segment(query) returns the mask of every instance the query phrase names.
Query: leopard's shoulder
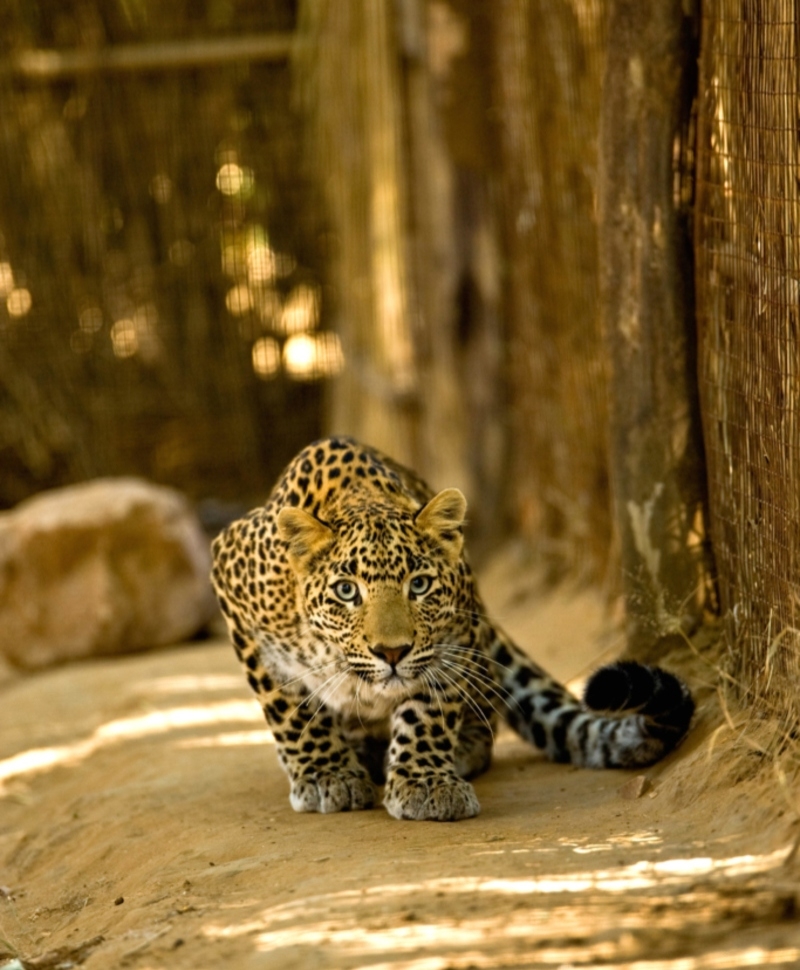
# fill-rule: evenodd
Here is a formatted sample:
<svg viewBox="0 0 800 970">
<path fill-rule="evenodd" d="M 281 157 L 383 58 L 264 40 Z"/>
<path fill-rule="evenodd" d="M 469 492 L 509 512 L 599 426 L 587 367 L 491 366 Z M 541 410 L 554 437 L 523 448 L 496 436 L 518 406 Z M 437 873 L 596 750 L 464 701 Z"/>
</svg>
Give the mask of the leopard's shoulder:
<svg viewBox="0 0 800 970">
<path fill-rule="evenodd" d="M 377 449 L 348 437 L 334 436 L 314 442 L 302 450 L 287 467 L 273 490 L 267 505 L 268 515 L 286 506 L 300 507 L 319 517 L 339 505 L 344 498 L 353 498 L 356 502 L 360 493 L 368 501 L 378 495 L 384 500 L 395 501 L 399 506 L 422 505 L 433 496 L 433 491 L 419 475 Z"/>
</svg>

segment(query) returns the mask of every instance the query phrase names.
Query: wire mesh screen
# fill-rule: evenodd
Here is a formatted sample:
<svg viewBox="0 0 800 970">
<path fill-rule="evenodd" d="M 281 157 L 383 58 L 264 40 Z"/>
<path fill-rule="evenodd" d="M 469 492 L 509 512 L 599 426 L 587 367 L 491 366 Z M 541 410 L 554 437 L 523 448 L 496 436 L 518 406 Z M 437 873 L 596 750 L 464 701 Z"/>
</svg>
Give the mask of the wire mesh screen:
<svg viewBox="0 0 800 970">
<path fill-rule="evenodd" d="M 34 490 L 96 475 L 137 472 L 183 488 L 196 497 L 261 496 L 292 452 L 320 430 L 320 379 L 336 370 L 341 361 L 334 334 L 324 331 L 318 268 L 320 227 L 300 156 L 299 122 L 291 108 L 289 49 L 297 11 L 289 0 L 192 5 L 59 2 L 5 5 L 0 18 L 0 453 L 0 506 L 11 504 Z"/>
<path fill-rule="evenodd" d="M 701 339 L 701 384 L 716 562 L 736 675 L 745 689 L 796 716 L 800 601 L 800 382 L 800 182 L 800 145 L 798 125 L 798 9 L 793 0 L 708 0 L 703 6 L 697 224 L 696 228 L 698 311 Z"/>
</svg>

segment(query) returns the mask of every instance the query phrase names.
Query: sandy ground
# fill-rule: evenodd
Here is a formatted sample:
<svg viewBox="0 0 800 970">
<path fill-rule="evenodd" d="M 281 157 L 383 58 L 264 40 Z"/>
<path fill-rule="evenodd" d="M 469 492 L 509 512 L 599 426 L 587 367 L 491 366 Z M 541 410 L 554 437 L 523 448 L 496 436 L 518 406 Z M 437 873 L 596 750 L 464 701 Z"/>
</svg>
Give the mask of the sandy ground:
<svg viewBox="0 0 800 970">
<path fill-rule="evenodd" d="M 685 970 L 755 966 L 800 966 L 800 873 L 790 849 L 799 830 L 792 791 L 779 762 L 755 772 L 764 759 L 715 713 L 712 668 L 699 655 L 687 667 L 701 703 L 697 726 L 681 750 L 641 778 L 620 772 L 594 772 L 549 765 L 509 733 L 500 733 L 493 770 L 475 784 L 483 811 L 475 820 L 451 824 L 395 822 L 383 810 L 328 816 L 294 814 L 258 709 L 226 643 L 214 641 L 152 654 L 77 665 L 6 683 L 0 693 L 0 967 L 160 970 L 164 968 L 366 968 L 382 970 L 605 966 L 637 970 Z M 618 642 L 599 597 L 587 592 L 537 597 L 513 570 L 490 577 L 488 600 L 510 630 L 560 677 L 577 677 Z"/>
</svg>

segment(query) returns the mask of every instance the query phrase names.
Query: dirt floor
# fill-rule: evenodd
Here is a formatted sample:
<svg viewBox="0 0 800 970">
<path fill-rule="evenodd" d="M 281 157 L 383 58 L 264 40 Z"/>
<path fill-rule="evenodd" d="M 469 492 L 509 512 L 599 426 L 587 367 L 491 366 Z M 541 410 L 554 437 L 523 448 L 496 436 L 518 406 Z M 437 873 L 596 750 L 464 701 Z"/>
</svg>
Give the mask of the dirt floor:
<svg viewBox="0 0 800 970">
<path fill-rule="evenodd" d="M 476 968 L 605 966 L 636 970 L 800 966 L 800 874 L 793 849 L 799 830 L 788 761 L 761 753 L 756 742 L 717 713 L 712 650 L 683 665 L 701 702 L 696 728 L 679 752 L 642 776 L 549 765 L 509 733 L 500 733 L 493 770 L 475 784 L 483 812 L 473 820 L 453 824 L 397 822 L 381 810 L 328 816 L 294 814 L 262 719 L 227 644 L 213 641 L 135 657 L 83 664 L 7 681 L 0 689 L 0 967 L 160 970 L 167 968 L 436 970 Z M 560 592 L 542 599 L 508 566 L 488 576 L 487 599 L 502 623 L 558 676 L 577 678 L 620 643 L 597 594 Z"/>
</svg>

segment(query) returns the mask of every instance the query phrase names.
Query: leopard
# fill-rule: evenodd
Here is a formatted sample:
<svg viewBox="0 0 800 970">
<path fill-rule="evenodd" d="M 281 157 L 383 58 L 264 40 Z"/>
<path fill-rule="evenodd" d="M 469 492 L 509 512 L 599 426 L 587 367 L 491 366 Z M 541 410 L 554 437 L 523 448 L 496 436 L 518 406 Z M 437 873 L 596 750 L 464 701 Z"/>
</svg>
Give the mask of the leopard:
<svg viewBox="0 0 800 970">
<path fill-rule="evenodd" d="M 435 492 L 414 472 L 372 447 L 345 436 L 333 436 L 309 444 L 289 463 L 265 504 L 229 525 L 213 542 L 212 581 L 234 648 L 264 714 L 290 787 L 289 801 L 294 811 L 327 813 L 374 808 L 379 800 L 394 819 L 452 821 L 474 817 L 481 811 L 472 781 L 489 768 L 499 719 L 553 761 L 591 768 L 641 768 L 653 764 L 677 747 L 687 733 L 695 706 L 684 680 L 661 668 L 623 659 L 604 665 L 590 675 L 581 699 L 548 674 L 492 620 L 483 605 L 464 545 L 467 502 L 458 487 Z"/>
</svg>

